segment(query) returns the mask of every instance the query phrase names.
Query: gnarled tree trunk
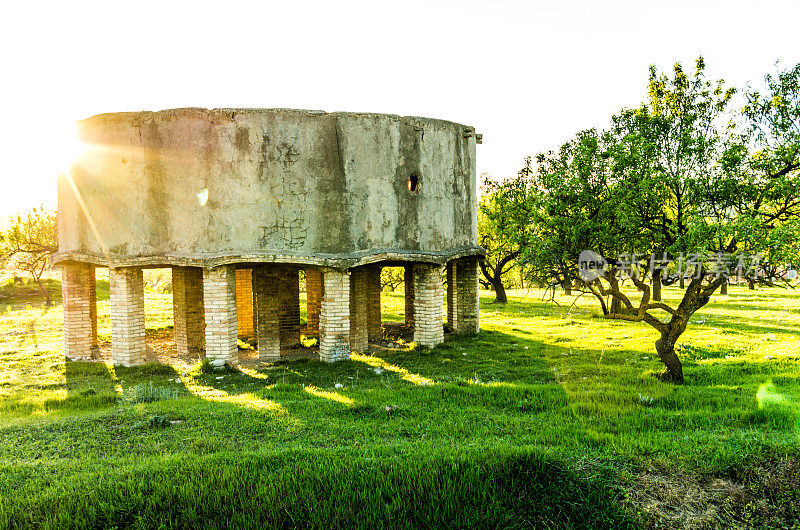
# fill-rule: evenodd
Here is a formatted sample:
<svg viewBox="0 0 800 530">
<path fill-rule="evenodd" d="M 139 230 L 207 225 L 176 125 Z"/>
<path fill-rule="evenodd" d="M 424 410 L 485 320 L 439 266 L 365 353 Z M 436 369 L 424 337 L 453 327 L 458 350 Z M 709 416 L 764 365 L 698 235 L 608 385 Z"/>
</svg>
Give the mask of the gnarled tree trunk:
<svg viewBox="0 0 800 530">
<path fill-rule="evenodd" d="M 676 333 L 669 329 L 662 331 L 661 337 L 655 342 L 656 351 L 660 359 L 667 369 L 659 377 L 662 381 L 682 384 L 684 380 L 682 365 L 675 351 L 675 346 L 677 339 L 683 331 Z M 685 322 L 682 328 L 685 329 Z"/>
<path fill-rule="evenodd" d="M 507 298 L 505 288 L 501 280 L 498 278 L 490 281 L 496 295 L 495 303 L 507 303 Z"/>
<path fill-rule="evenodd" d="M 638 307 L 622 292 L 613 271 L 607 271 L 604 279 L 609 283 L 610 288 L 604 288 L 602 281 L 598 281 L 593 290 L 596 296 L 612 296 L 615 301 L 621 301 L 623 307 L 621 312 L 609 311 L 606 318 L 648 323 L 660 333 L 660 337 L 655 343 L 656 352 L 666 369 L 659 377 L 662 381 L 680 384 L 684 382 L 683 368 L 675 350 L 676 343 L 685 330 L 691 316 L 708 303 L 712 295 L 726 279 L 717 278 L 704 287 L 702 273 L 691 281 L 678 307 L 673 308 L 662 302 L 651 301 L 651 287 L 647 282 L 634 276 L 630 278 L 643 293 Z M 648 311 L 666 311 L 671 317 L 667 323 Z"/>
<path fill-rule="evenodd" d="M 661 276 L 660 271 L 655 271 L 652 281 L 652 299 L 655 301 L 661 301 L 661 296 L 662 280 Z"/>
<path fill-rule="evenodd" d="M 492 287 L 496 295 L 495 303 L 507 303 L 506 291 L 502 281 L 502 275 L 508 271 L 509 265 L 519 254 L 519 252 L 513 252 L 500 259 L 494 267 L 486 260 L 479 260 L 482 275 Z"/>
</svg>

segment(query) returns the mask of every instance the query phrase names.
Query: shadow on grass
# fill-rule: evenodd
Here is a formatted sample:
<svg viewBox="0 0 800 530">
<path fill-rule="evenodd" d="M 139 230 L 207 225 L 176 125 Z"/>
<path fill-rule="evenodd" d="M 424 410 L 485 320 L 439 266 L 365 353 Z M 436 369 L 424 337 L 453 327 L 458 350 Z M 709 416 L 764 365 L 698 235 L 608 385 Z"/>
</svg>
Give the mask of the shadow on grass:
<svg viewBox="0 0 800 530">
<path fill-rule="evenodd" d="M 692 361 L 686 363 L 688 384 L 677 388 L 654 381 L 646 373 L 658 364 L 625 365 L 631 352 L 617 352 L 616 357 L 545 343 L 532 337 L 486 330 L 476 337 L 452 339 L 437 348 L 383 352 L 332 365 L 316 362 L 291 362 L 269 369 L 196 372 L 185 392 L 196 396 L 188 400 L 155 402 L 121 414 L 100 418 L 96 440 L 83 440 L 87 429 L 52 424 L 47 431 L 64 428 L 62 447 L 45 448 L 59 458 L 71 458 L 101 446 L 103 455 L 120 458 L 121 468 L 67 476 L 48 486 L 33 481 L 0 511 L 0 526 L 18 526 L 42 520 L 51 526 L 138 526 L 299 527 L 341 526 L 352 527 L 484 527 L 511 526 L 592 527 L 624 526 L 628 523 L 608 479 L 579 469 L 579 457 L 608 451 L 625 460 L 660 458 L 680 466 L 686 461 L 718 463 L 706 454 L 719 450 L 719 469 L 745 454 L 757 454 L 772 443 L 754 440 L 750 430 L 791 428 L 788 415 L 759 412 L 753 401 L 760 379 L 783 374 L 779 365 L 714 367 Z M 97 393 L 179 375 L 169 366 L 87 372 L 86 363 L 72 363 L 67 369 L 70 392 L 82 392 L 88 382 Z M 134 423 L 153 413 L 180 423 L 168 428 L 134 429 Z M 73 493 L 79 490 L 105 502 L 91 503 Z M 530 310 L 535 305 L 516 302 L 513 307 Z M 136 464 L 130 455 L 152 457 Z M 699 360 L 720 358 L 712 351 Z M 582 375 L 601 376 L 584 383 Z M 742 389 L 729 388 L 743 380 Z"/>
<path fill-rule="evenodd" d="M 65 357 L 65 380 L 63 385 L 67 392 L 65 397 L 48 399 L 44 403 L 45 411 L 62 410 L 85 410 L 100 409 L 116 405 L 125 397 L 125 393 L 135 391 L 137 385 L 149 385 L 153 388 L 153 378 L 160 385 L 166 379 L 176 378 L 179 374 L 172 366 L 155 363 L 129 368 L 111 365 L 101 362 L 75 362 Z M 170 387 L 179 395 L 190 394 L 185 386 L 172 383 Z M 162 386 L 154 386 L 158 389 Z"/>
<path fill-rule="evenodd" d="M 178 455 L 104 473 L 77 474 L 66 478 L 59 488 L 36 490 L 29 484 L 14 503 L 0 505 L 0 521 L 13 528 L 35 526 L 46 528 L 120 527 L 291 528 L 511 528 L 534 527 L 563 528 L 635 528 L 601 478 L 578 477 L 557 457 L 537 451 L 521 449 L 510 452 L 466 452 L 455 454 L 441 451 L 408 455 L 377 454 L 370 458 L 348 452 L 288 451 L 275 455 L 253 454 Z M 86 495 L 103 502 L 86 502 Z"/>
<path fill-rule="evenodd" d="M 535 442 L 499 443 L 498 436 L 511 435 L 516 427 L 531 433 L 542 432 L 554 410 L 569 424 L 570 436 L 581 437 L 580 427 L 570 420 L 569 401 L 544 362 L 533 355 L 510 355 L 509 365 L 525 361 L 526 375 L 515 382 L 487 379 L 488 372 L 499 367 L 489 350 L 466 364 L 463 353 L 479 345 L 497 347 L 516 339 L 501 333 L 486 333 L 483 337 L 455 339 L 437 348 L 354 357 L 358 360 L 330 365 L 318 362 L 294 362 L 263 370 L 196 370 L 185 389 L 196 396 L 188 401 L 160 401 L 94 418 L 92 440 L 81 439 L 89 429 L 71 424 L 60 437 L 47 428 L 53 442 L 40 448 L 61 458 L 94 450 L 126 461 L 115 468 L 66 475 L 55 482 L 27 481 L 11 503 L 0 504 L 0 526 L 25 527 L 198 526 L 214 528 L 427 527 L 538 527 L 586 528 L 634 526 L 619 504 L 607 477 L 581 472 L 554 452 L 529 449 Z M 171 367 L 157 365 L 113 370 L 100 363 L 67 363 L 66 369 L 70 398 L 91 406 L 90 396 L 110 395 L 121 381 L 125 389 L 143 380 L 178 376 Z M 137 426 L 153 414 L 165 416 L 172 427 Z M 86 502 L 87 496 L 104 502 Z"/>
</svg>

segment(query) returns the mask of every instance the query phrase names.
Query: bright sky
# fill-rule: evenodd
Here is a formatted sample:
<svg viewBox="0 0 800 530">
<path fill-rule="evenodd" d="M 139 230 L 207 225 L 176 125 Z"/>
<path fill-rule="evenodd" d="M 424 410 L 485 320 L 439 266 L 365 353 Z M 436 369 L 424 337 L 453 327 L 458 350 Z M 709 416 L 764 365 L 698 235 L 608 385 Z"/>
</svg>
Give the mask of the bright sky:
<svg viewBox="0 0 800 530">
<path fill-rule="evenodd" d="M 101 2 L 10 2 L 4 5 L 1 38 L 4 117 L 0 140 L 3 168 L 0 219 L 43 202 L 55 207 L 56 174 L 69 149 L 70 122 L 99 113 L 186 107 L 272 107 L 392 113 L 440 118 L 475 126 L 485 141 L 478 149 L 478 172 L 500 177 L 516 173 L 526 155 L 554 148 L 582 128 L 605 126 L 613 112 L 642 101 L 650 63 L 668 71 L 676 60 L 691 66 L 699 53 L 705 56 L 709 75 L 739 87 L 749 80 L 757 83 L 778 59 L 787 67 L 800 61 L 800 1 L 693 1 L 631 2 L 575 1 L 523 2 L 493 0 L 366 2 L 335 1 L 211 2 L 138 1 L 126 3 L 105 0 Z"/>
</svg>

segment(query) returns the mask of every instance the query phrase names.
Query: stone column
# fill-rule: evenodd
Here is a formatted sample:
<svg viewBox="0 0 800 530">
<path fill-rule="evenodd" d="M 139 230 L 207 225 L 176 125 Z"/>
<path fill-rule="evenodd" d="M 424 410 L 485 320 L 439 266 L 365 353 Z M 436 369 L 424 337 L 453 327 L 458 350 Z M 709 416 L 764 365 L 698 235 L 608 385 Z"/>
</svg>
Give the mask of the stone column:
<svg viewBox="0 0 800 530">
<path fill-rule="evenodd" d="M 62 297 L 64 344 L 64 354 L 69 358 L 82 357 L 91 357 L 92 347 L 97 344 L 96 329 L 96 305 L 95 274 L 94 265 L 76 262 L 70 262 L 62 266 Z"/>
<path fill-rule="evenodd" d="M 203 270 L 206 357 L 213 366 L 221 367 L 226 363 L 238 362 L 237 335 L 236 295 L 235 267 L 231 265 L 224 265 L 219 267 Z"/>
<path fill-rule="evenodd" d="M 124 268 L 109 268 L 112 341 L 112 361 L 115 365 L 130 366 L 144 364 L 146 360 L 145 323 L 143 280 L 143 273 L 141 268 L 126 267 Z"/>
<path fill-rule="evenodd" d="M 204 332 L 203 271 L 198 267 L 172 267 L 174 336 L 178 355 L 196 355 L 204 349 Z"/>
<path fill-rule="evenodd" d="M 278 274 L 280 313 L 281 348 L 293 347 L 300 344 L 300 319 L 299 296 L 299 269 L 289 266 L 281 266 L 278 270 Z"/>
<path fill-rule="evenodd" d="M 368 327 L 368 341 L 375 342 L 382 340 L 381 317 L 381 266 L 374 265 L 367 268 L 367 305 Z"/>
<path fill-rule="evenodd" d="M 350 351 L 365 351 L 368 347 L 368 270 L 364 267 L 359 267 L 350 270 Z"/>
<path fill-rule="evenodd" d="M 243 340 L 249 340 L 255 338 L 255 323 L 253 286 L 252 273 L 252 269 L 236 269 L 236 299 L 237 321 L 237 337 Z"/>
<path fill-rule="evenodd" d="M 320 331 L 319 348 L 320 360 L 327 362 L 333 362 L 350 358 L 350 272 L 331 269 L 324 269 L 323 274 L 323 292 L 320 316 Z"/>
<path fill-rule="evenodd" d="M 404 266 L 404 288 L 405 308 L 404 312 L 405 318 L 405 326 L 410 327 L 414 327 L 414 300 L 415 296 L 414 289 L 413 268 L 413 264 Z"/>
<path fill-rule="evenodd" d="M 280 328 L 280 308 L 278 295 L 279 291 L 278 270 L 273 266 L 254 267 L 252 274 L 253 288 L 256 300 L 255 307 L 257 326 L 257 339 L 259 359 L 262 362 L 274 362 L 280 360 L 281 339 Z"/>
<path fill-rule="evenodd" d="M 443 316 L 442 305 L 443 291 L 441 278 L 442 270 L 441 266 L 426 264 L 414 264 L 413 268 L 414 290 L 414 341 L 418 344 L 431 347 L 443 342 Z"/>
<path fill-rule="evenodd" d="M 458 259 L 454 264 L 455 278 L 454 301 L 455 313 L 454 332 L 460 334 L 476 334 L 479 330 L 479 283 L 478 260 L 475 256 Z"/>
<path fill-rule="evenodd" d="M 322 296 L 322 273 L 319 269 L 313 268 L 305 268 L 307 308 L 307 325 L 306 334 L 313 336 L 319 336 L 319 325 L 320 311 Z"/>
</svg>

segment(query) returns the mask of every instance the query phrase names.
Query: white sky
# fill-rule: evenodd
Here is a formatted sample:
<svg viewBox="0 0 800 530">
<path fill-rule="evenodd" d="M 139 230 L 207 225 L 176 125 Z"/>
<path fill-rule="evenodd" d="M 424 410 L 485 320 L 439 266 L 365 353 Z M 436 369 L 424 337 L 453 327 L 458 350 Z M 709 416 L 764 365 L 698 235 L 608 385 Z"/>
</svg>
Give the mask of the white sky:
<svg viewBox="0 0 800 530">
<path fill-rule="evenodd" d="M 315 2 L 202 2 L 138 1 L 127 3 L 105 0 L 101 2 L 16 2 L 3 4 L 0 40 L 4 118 L 0 133 L 3 186 L 0 190 L 0 219 L 40 203 L 55 206 L 55 175 L 66 152 L 70 122 L 98 113 L 185 107 L 274 107 L 393 113 L 441 118 L 475 126 L 485 141 L 478 149 L 478 173 L 506 176 L 517 172 L 524 156 L 556 147 L 580 129 L 605 126 L 613 112 L 642 101 L 650 63 L 668 71 L 676 60 L 690 67 L 699 53 L 704 55 L 710 77 L 723 78 L 734 86 L 759 81 L 778 59 L 787 67 L 800 61 L 800 1 L 788 1 L 550 2 L 481 1 Z"/>
</svg>

